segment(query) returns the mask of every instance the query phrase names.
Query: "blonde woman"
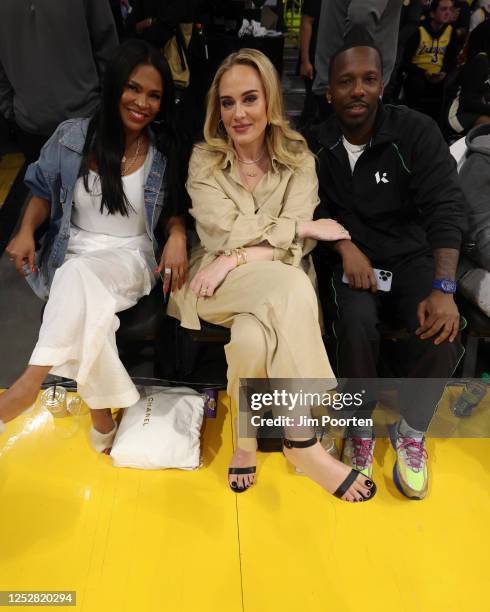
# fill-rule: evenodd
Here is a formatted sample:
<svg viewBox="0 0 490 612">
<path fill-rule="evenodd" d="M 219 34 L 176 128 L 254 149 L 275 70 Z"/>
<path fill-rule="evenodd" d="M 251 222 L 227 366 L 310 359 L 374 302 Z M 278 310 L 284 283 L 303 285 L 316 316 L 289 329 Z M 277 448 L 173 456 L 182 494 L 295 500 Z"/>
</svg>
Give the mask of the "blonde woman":
<svg viewBox="0 0 490 612">
<path fill-rule="evenodd" d="M 210 90 L 204 132 L 205 142 L 195 146 L 190 163 L 187 188 L 192 200 L 191 214 L 195 219 L 200 242 L 192 251 L 189 280 L 182 290 L 172 296 L 169 311 L 185 328 L 200 329 L 200 320 L 231 328 L 231 341 L 225 348 L 228 367 L 228 394 L 237 403 L 240 378 L 303 378 L 325 379 L 326 389 L 335 386 L 335 380 L 322 341 L 315 290 L 305 271 L 309 265 L 306 256 L 314 245 L 314 239 L 331 240 L 349 238 L 348 231 L 332 220 L 311 221 L 318 200 L 315 162 L 302 136 L 290 128 L 285 118 L 277 73 L 267 57 L 255 50 L 244 49 L 229 56 L 218 69 Z M 292 435 L 286 429 L 284 456 L 326 490 L 347 501 L 363 501 L 374 497 L 375 484 L 329 455 L 316 440 Z M 236 493 L 244 491 L 255 483 L 256 461 L 256 440 L 240 436 L 229 469 L 229 484 Z"/>
</svg>

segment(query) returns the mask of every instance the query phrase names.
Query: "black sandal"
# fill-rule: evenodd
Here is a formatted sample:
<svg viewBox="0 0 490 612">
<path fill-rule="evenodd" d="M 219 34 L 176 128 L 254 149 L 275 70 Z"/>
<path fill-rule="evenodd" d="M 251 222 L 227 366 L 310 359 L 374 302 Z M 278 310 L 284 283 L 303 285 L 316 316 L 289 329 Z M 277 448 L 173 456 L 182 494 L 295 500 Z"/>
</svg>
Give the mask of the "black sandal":
<svg viewBox="0 0 490 612">
<path fill-rule="evenodd" d="M 236 467 L 232 467 L 228 469 L 228 475 L 233 475 L 256 474 L 256 466 L 250 466 L 248 467 L 242 467 L 244 468 Z M 253 485 L 249 485 L 244 487 L 240 487 L 240 488 L 236 486 L 237 484 L 234 480 L 230 485 L 231 490 L 236 493 L 240 493 L 245 491 Z M 234 484 L 235 486 L 232 486 Z"/>
<path fill-rule="evenodd" d="M 337 498 L 341 499 L 342 497 L 353 483 L 361 472 L 352 468 L 351 471 L 342 483 L 338 487 L 333 494 Z M 295 441 L 287 439 L 283 439 L 283 444 L 287 449 L 298 448 L 307 448 L 312 446 L 318 442 L 317 438 L 315 437 L 302 441 Z M 367 482 L 371 483 L 370 494 L 367 498 L 361 494 L 363 501 L 370 501 L 375 495 L 377 489 L 375 483 L 368 479 L 366 479 L 365 486 Z"/>
</svg>

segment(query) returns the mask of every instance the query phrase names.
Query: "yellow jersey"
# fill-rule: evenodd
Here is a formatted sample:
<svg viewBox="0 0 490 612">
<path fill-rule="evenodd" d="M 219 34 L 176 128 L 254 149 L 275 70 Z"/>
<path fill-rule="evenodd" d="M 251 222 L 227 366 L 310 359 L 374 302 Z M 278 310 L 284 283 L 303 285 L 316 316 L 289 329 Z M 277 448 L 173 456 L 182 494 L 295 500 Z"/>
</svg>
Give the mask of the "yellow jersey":
<svg viewBox="0 0 490 612">
<path fill-rule="evenodd" d="M 435 74 L 441 72 L 446 51 L 450 42 L 453 29 L 452 25 L 448 25 L 437 38 L 432 36 L 425 27 L 419 26 L 420 38 L 419 45 L 412 59 L 412 63 L 431 74 Z"/>
</svg>

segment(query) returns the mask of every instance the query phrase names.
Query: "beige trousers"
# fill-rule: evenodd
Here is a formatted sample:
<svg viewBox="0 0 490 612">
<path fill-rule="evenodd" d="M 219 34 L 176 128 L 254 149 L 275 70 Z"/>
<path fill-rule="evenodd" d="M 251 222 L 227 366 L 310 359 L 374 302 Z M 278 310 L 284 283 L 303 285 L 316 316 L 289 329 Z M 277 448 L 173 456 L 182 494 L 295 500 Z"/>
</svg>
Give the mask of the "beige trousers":
<svg viewBox="0 0 490 612">
<path fill-rule="evenodd" d="M 197 308 L 201 320 L 231 328 L 231 338 L 225 349 L 228 368 L 228 393 L 238 406 L 240 378 L 320 379 L 325 381 L 325 390 L 333 388 L 336 383 L 322 340 L 318 316 L 318 301 L 311 281 L 302 270 L 278 261 L 248 263 L 232 270 L 212 297 L 199 298 Z M 245 450 L 256 450 L 256 439 L 242 435 L 239 431 L 239 446 Z"/>
</svg>

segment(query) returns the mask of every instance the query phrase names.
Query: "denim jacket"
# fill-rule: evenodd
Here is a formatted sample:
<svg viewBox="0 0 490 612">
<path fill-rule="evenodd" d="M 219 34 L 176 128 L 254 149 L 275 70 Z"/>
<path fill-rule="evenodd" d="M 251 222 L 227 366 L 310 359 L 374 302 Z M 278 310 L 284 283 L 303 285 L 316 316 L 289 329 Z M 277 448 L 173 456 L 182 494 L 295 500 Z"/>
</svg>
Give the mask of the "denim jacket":
<svg viewBox="0 0 490 612">
<path fill-rule="evenodd" d="M 39 272 L 28 274 L 27 280 L 31 287 L 41 299 L 47 300 L 50 288 L 56 269 L 63 265 L 69 240 L 74 186 L 79 176 L 83 150 L 89 119 L 70 119 L 60 124 L 52 136 L 42 149 L 39 160 L 28 166 L 24 181 L 33 194 L 50 202 L 50 213 L 49 226 L 41 248 L 36 254 L 36 265 Z M 162 211 L 165 198 L 164 175 L 167 160 L 156 148 L 144 187 L 145 217 L 146 230 L 152 242 L 155 257 L 159 249 L 155 235 L 155 228 Z"/>
</svg>

